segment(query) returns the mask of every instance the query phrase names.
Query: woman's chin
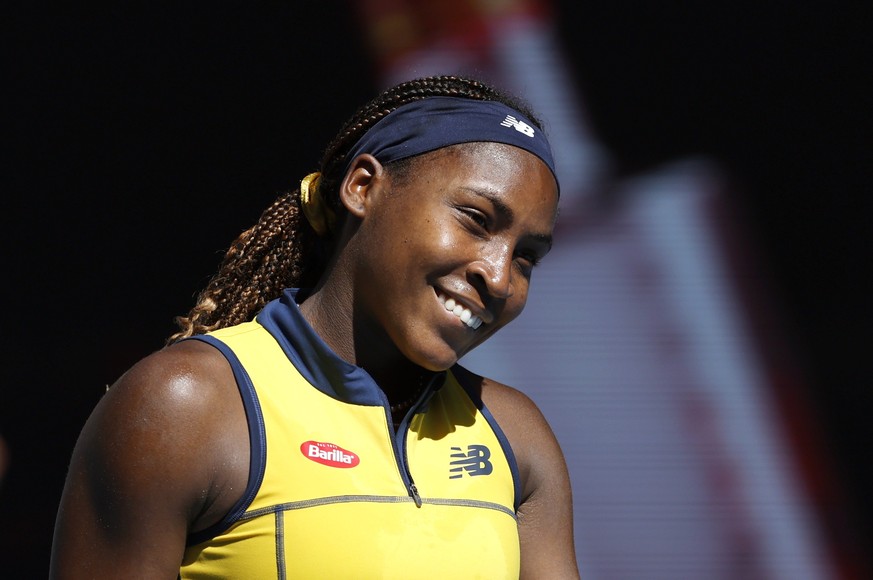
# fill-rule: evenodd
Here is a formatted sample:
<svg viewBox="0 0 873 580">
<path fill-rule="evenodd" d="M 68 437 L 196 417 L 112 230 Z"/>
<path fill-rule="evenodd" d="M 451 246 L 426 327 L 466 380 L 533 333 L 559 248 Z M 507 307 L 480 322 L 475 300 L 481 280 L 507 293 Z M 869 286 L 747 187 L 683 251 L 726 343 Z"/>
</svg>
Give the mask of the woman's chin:
<svg viewBox="0 0 873 580">
<path fill-rule="evenodd" d="M 406 356 L 415 364 L 429 371 L 436 372 L 446 371 L 456 364 L 462 355 L 447 347 L 440 349 L 435 349 L 421 350 Z"/>
</svg>

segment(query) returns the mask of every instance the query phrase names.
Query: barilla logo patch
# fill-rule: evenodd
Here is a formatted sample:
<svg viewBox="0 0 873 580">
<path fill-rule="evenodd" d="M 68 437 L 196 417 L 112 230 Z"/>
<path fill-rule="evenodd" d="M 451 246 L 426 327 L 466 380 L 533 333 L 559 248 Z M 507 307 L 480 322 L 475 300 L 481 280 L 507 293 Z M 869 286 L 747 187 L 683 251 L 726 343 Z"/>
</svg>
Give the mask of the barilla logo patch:
<svg viewBox="0 0 873 580">
<path fill-rule="evenodd" d="M 357 466 L 360 462 L 360 458 L 354 453 L 331 443 L 311 441 L 307 441 L 301 444 L 300 449 L 304 456 L 313 461 L 330 467 L 349 468 Z"/>
</svg>

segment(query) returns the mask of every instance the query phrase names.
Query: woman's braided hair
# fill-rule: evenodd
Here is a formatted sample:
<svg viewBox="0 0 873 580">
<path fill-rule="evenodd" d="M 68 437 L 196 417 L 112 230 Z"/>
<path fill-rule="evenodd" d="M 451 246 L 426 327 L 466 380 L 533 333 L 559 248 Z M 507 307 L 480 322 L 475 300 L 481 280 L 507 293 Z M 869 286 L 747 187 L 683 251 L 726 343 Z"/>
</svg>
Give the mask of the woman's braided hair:
<svg viewBox="0 0 873 580">
<path fill-rule="evenodd" d="M 262 214 L 255 225 L 241 233 L 228 249 L 216 273 L 198 295 L 195 305 L 186 316 L 178 316 L 175 321 L 180 330 L 166 339 L 169 344 L 190 336 L 238 324 L 249 320 L 270 301 L 278 297 L 286 287 L 312 287 L 322 274 L 330 249 L 330 239 L 320 239 L 304 217 L 299 200 L 299 189 L 281 194 Z M 321 177 L 319 189 L 328 205 L 338 217 L 338 225 L 345 213 L 338 196 L 338 188 L 344 176 L 347 153 L 366 131 L 393 110 L 412 101 L 438 96 L 499 101 L 524 114 L 542 130 L 542 125 L 527 105 L 517 98 L 475 79 L 457 76 L 431 76 L 404 82 L 386 90 L 358 110 L 344 125 L 325 151 L 320 164 Z M 414 159 L 396 161 L 386 165 L 389 170 L 414 163 Z"/>
</svg>

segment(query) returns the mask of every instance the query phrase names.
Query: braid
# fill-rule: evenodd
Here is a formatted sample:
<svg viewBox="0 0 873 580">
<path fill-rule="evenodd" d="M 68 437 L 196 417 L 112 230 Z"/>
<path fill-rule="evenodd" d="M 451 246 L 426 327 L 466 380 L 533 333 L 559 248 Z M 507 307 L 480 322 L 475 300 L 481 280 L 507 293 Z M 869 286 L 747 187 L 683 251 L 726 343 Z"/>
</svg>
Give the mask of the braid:
<svg viewBox="0 0 873 580">
<path fill-rule="evenodd" d="M 299 192 L 281 194 L 264 212 L 255 225 L 241 233 L 228 249 L 217 272 L 199 294 L 195 305 L 188 314 L 174 319 L 180 330 L 168 339 L 168 344 L 189 336 L 248 321 L 252 315 L 281 293 L 285 288 L 312 284 L 312 253 L 305 250 L 316 245 L 316 234 L 305 224 L 299 202 Z"/>
<path fill-rule="evenodd" d="M 187 316 L 178 316 L 175 321 L 180 330 L 167 339 L 169 344 L 190 336 L 238 324 L 249 320 L 270 301 L 278 297 L 285 288 L 313 286 L 321 276 L 331 240 L 319 238 L 305 219 L 299 201 L 299 189 L 281 195 L 265 210 L 256 224 L 239 235 L 226 252 L 218 271 L 199 294 L 195 304 Z M 523 113 L 542 130 L 542 125 L 525 103 L 475 79 L 456 76 L 433 76 L 408 81 L 388 89 L 358 110 L 343 126 L 323 153 L 319 188 L 324 199 L 339 218 L 346 215 L 337 195 L 348 152 L 364 133 L 393 110 L 412 101 L 438 96 L 499 101 Z"/>
</svg>

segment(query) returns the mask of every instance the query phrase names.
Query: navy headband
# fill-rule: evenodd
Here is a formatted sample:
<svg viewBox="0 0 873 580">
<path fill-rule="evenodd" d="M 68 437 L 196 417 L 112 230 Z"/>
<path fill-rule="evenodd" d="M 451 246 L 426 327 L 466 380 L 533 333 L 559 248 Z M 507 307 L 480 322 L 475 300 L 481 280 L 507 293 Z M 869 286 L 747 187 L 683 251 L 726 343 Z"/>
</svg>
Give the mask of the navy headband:
<svg viewBox="0 0 873 580">
<path fill-rule="evenodd" d="M 494 142 L 516 146 L 537 156 L 547 165 L 557 180 L 557 175 L 549 143 L 541 130 L 519 112 L 497 101 L 484 101 L 451 97 L 429 97 L 402 105 L 384 117 L 366 132 L 347 154 L 346 172 L 356 156 L 366 153 L 371 154 L 382 164 L 432 151 L 451 145 L 472 142 Z"/>
</svg>

